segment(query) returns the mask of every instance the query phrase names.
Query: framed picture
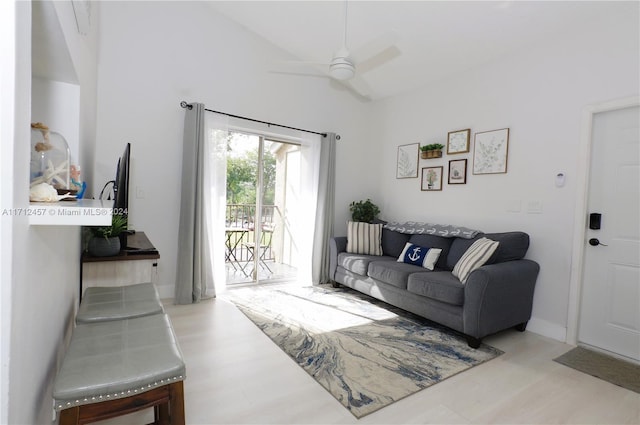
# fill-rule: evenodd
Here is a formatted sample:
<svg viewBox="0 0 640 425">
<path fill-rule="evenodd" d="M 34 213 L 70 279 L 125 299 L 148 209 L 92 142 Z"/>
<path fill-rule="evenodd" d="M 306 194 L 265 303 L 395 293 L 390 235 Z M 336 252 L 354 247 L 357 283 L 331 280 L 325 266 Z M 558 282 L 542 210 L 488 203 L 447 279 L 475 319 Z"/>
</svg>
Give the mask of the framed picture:
<svg viewBox="0 0 640 425">
<path fill-rule="evenodd" d="M 443 166 L 438 166 L 436 167 L 428 167 L 422 168 L 421 189 L 423 191 L 442 191 L 442 186 Z"/>
<path fill-rule="evenodd" d="M 450 160 L 449 163 L 448 180 L 448 184 L 466 184 L 467 159 L 460 159 L 458 160 Z"/>
<path fill-rule="evenodd" d="M 412 144 L 402 145 L 398 147 L 397 159 L 396 178 L 400 179 L 403 178 L 418 178 L 419 145 L 419 143 Z"/>
<path fill-rule="evenodd" d="M 453 131 L 448 133 L 447 150 L 447 154 L 456 154 L 469 152 L 470 148 L 470 129 L 466 129 L 464 130 Z"/>
<path fill-rule="evenodd" d="M 475 133 L 474 159 L 473 168 L 473 174 L 494 174 L 507 172 L 507 166 L 509 135 L 509 128 L 490 131 Z"/>
</svg>

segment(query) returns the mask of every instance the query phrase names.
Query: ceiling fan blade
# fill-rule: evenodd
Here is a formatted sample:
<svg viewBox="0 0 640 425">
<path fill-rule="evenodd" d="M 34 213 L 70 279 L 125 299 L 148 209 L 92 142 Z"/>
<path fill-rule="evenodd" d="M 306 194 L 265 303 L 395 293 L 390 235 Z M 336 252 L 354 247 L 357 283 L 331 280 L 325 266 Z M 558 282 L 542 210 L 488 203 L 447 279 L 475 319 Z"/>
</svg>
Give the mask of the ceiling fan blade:
<svg viewBox="0 0 640 425">
<path fill-rule="evenodd" d="M 294 61 L 286 61 L 282 62 L 279 62 L 273 66 L 269 72 L 271 73 L 295 75 L 310 76 L 327 77 L 328 65 L 326 64 L 314 62 Z"/>
<path fill-rule="evenodd" d="M 298 72 L 278 71 L 273 70 L 271 71 L 267 71 L 271 74 L 275 74 L 288 75 L 305 77 L 320 78 L 331 78 L 331 77 L 325 74 L 323 74 L 319 72 L 316 73 L 312 72 Z"/>
<path fill-rule="evenodd" d="M 397 46 L 390 46 L 384 50 L 364 61 L 357 63 L 357 69 L 360 74 L 363 74 L 372 70 L 400 56 L 401 52 Z"/>
<path fill-rule="evenodd" d="M 357 76 L 347 81 L 343 81 L 344 84 L 358 95 L 362 97 L 367 100 L 371 100 L 372 90 L 370 86 L 360 77 Z"/>
<path fill-rule="evenodd" d="M 400 50 L 396 45 L 397 36 L 392 32 L 386 34 L 371 41 L 353 52 L 351 57 L 355 62 L 360 74 L 365 73 L 392 60 L 401 54 Z"/>
<path fill-rule="evenodd" d="M 288 66 L 310 65 L 325 66 L 327 66 L 331 64 L 327 62 L 308 61 L 296 60 L 288 60 L 286 61 L 278 61 L 277 64 Z"/>
</svg>

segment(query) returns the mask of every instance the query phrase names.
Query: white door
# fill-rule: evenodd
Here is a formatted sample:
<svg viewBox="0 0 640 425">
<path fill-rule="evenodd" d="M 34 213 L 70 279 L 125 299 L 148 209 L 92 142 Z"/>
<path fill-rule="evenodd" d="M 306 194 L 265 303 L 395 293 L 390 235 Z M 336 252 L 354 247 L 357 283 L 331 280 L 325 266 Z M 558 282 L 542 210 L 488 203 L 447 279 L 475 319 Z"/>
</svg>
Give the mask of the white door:
<svg viewBox="0 0 640 425">
<path fill-rule="evenodd" d="M 588 213 L 601 213 L 601 228 L 597 230 L 589 228 L 586 234 L 582 297 L 578 341 L 640 362 L 640 147 L 640 109 L 638 106 L 595 114 L 593 118 L 592 156 Z M 589 227 L 589 216 L 586 221 Z"/>
</svg>

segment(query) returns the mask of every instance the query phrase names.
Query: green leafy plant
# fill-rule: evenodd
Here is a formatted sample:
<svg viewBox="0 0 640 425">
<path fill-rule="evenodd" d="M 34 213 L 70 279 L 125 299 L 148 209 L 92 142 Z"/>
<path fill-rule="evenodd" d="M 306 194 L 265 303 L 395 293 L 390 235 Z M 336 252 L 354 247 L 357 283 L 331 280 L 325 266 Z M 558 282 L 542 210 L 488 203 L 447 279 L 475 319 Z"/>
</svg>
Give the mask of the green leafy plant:
<svg viewBox="0 0 640 425">
<path fill-rule="evenodd" d="M 370 201 L 372 200 L 368 199 L 365 201 L 355 201 L 350 204 L 349 208 L 352 215 L 353 221 L 365 222 L 369 223 L 373 221 L 377 216 L 380 212 L 379 207 Z"/>
<path fill-rule="evenodd" d="M 444 148 L 444 146 L 443 144 L 435 143 L 434 144 L 430 144 L 421 146 L 420 149 L 422 151 L 440 150 Z"/>
<path fill-rule="evenodd" d="M 127 217 L 123 215 L 112 215 L 112 222 L 111 226 L 91 227 L 91 232 L 94 237 L 103 237 L 106 239 L 119 236 L 123 232 L 127 229 Z"/>
</svg>

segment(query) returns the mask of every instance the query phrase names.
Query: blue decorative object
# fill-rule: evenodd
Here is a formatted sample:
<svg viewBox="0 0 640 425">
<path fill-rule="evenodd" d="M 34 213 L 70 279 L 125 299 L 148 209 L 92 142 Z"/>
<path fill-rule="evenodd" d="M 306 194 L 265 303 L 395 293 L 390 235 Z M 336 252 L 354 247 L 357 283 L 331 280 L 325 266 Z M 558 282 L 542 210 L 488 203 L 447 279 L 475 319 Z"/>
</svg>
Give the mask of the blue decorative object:
<svg viewBox="0 0 640 425">
<path fill-rule="evenodd" d="M 424 247 L 407 242 L 397 261 L 422 267 L 432 271 L 443 249 Z"/>
</svg>

